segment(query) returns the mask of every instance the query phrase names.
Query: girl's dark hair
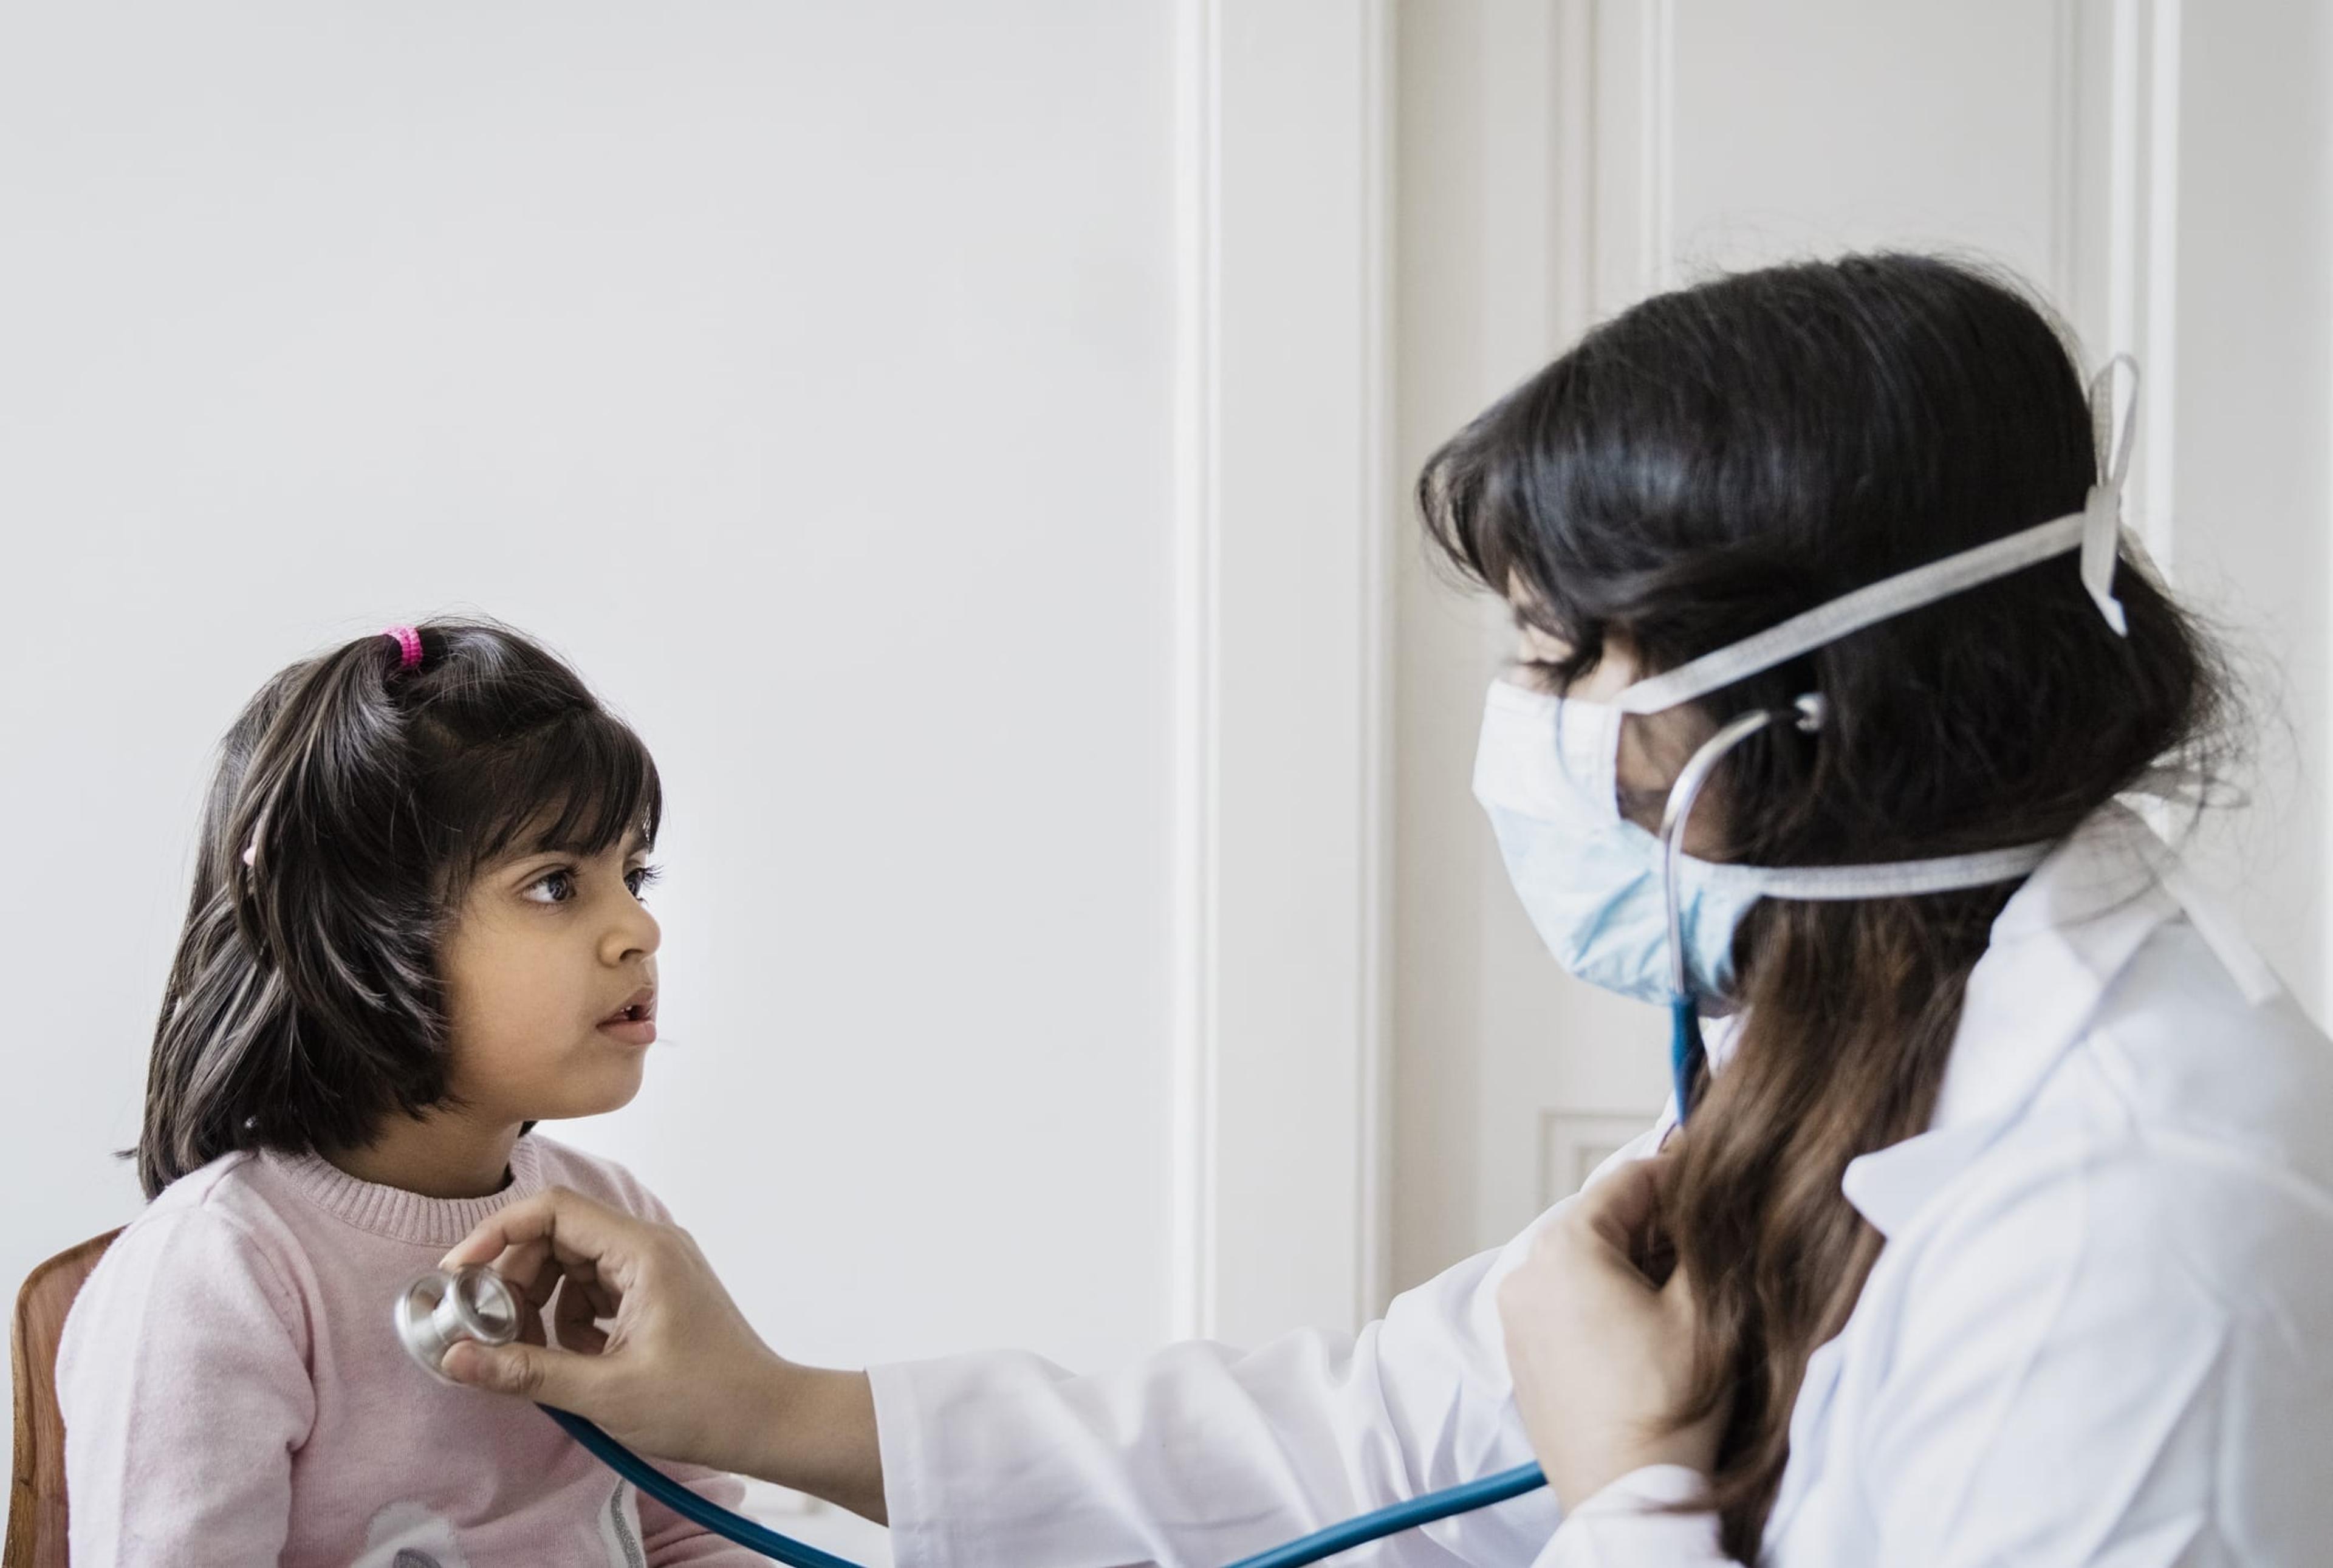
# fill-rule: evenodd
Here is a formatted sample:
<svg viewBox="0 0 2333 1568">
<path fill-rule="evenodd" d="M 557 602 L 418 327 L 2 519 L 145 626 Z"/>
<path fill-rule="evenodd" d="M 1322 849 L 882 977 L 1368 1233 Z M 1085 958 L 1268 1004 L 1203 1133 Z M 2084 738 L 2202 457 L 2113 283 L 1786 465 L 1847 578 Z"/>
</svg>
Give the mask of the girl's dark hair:
<svg viewBox="0 0 2333 1568">
<path fill-rule="evenodd" d="M 1440 553 L 1570 649 L 1551 674 L 1569 683 L 1622 642 L 1646 672 L 1674 667 L 1877 579 L 2080 509 L 2099 467 L 2083 382 L 2059 329 L 2017 288 L 1959 263 L 1882 254 L 1741 273 L 1647 301 L 1609 322 L 1471 424 L 1428 460 L 1417 488 L 1427 529 Z M 1925 1130 L 1941 1085 L 1968 977 L 2011 887 L 1848 903 L 1762 901 L 1735 938 L 1743 1028 L 1733 1063 L 1708 1084 L 1682 1150 L 1667 1225 L 1703 1298 L 1696 1397 L 1680 1424 L 1733 1401 L 1713 1490 L 1727 1550 L 1753 1561 L 1789 1451 L 1787 1424 L 1810 1353 L 1844 1325 L 1882 1241 L 1839 1190 L 1848 1161 Z M 1721 775 L 1727 858 L 1770 865 L 1888 861 L 2058 839 L 2169 753 L 2205 762 L 2221 740 L 2225 687 L 2213 649 L 2142 565 L 2124 559 L 2115 578 L 2129 635 L 2108 628 L 2067 554 L 1847 637 L 1695 704 L 1708 723 L 1819 690 L 1829 712 L 1819 736 L 1774 726 L 1733 752 Z"/>
<path fill-rule="evenodd" d="M 268 1147 L 293 1152 L 362 1145 L 389 1114 L 415 1115 L 448 1099 L 446 1022 L 437 946 L 474 875 L 512 852 L 604 853 L 636 831 L 652 844 L 663 811 L 660 781 L 648 751 L 560 659 L 514 630 L 485 621 L 438 620 L 419 627 L 422 660 L 408 670 L 394 638 L 370 636 L 283 670 L 251 700 L 226 736 L 204 813 L 192 897 L 157 1025 L 136 1166 L 147 1196 L 229 1150 Z"/>
</svg>

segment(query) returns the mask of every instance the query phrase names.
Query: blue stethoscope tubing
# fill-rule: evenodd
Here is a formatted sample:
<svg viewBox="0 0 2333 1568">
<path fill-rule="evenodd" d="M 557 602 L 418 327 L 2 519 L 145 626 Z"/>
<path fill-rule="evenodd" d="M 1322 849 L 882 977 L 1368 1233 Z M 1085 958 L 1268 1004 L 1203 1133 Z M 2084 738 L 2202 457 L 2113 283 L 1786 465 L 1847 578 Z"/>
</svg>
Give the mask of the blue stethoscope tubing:
<svg viewBox="0 0 2333 1568">
<path fill-rule="evenodd" d="M 657 1469 L 588 1419 L 547 1405 L 542 1410 L 584 1448 L 647 1496 L 689 1521 L 790 1568 L 861 1568 L 848 1560 L 778 1534 L 712 1502 Z M 1503 1502 L 1546 1485 L 1541 1467 L 1530 1464 L 1370 1513 L 1238 1562 L 1229 1568 L 1299 1568 L 1390 1534 Z"/>
</svg>

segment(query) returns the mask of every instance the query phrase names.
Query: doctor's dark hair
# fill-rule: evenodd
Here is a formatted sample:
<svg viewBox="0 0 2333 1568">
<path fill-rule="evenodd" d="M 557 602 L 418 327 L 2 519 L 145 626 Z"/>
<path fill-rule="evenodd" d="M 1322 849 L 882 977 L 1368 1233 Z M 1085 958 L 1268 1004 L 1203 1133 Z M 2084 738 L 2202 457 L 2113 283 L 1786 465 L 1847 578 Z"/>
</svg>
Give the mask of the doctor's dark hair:
<svg viewBox="0 0 2333 1568">
<path fill-rule="evenodd" d="M 1881 578 L 2081 509 L 2100 467 L 2082 378 L 2060 329 L 2015 286 L 1966 265 L 1920 255 L 1880 254 L 1733 274 L 1648 300 L 1604 324 L 1467 427 L 1426 462 L 1417 490 L 1429 537 L 1449 564 L 1520 605 L 1519 618 L 1566 645 L 1544 675 L 1560 688 L 1624 646 L 1644 673 L 1675 667 Z M 1713 788 L 1725 859 L 1771 865 L 1891 861 L 2059 839 L 2165 757 L 2212 769 L 2227 744 L 2223 667 L 2208 640 L 2127 553 L 2114 578 L 2129 635 L 2107 625 L 2069 553 L 1862 630 L 1653 721 L 1673 769 L 1701 734 L 1736 714 L 1822 692 L 1829 714 L 1819 736 L 1771 727 L 1731 753 Z M 1789 1451 L 1789 1419 L 1810 1353 L 1844 1326 L 1883 1240 L 1839 1189 L 1848 1161 L 1925 1130 L 1943 1082 L 1968 978 L 2011 885 L 1915 898 L 1831 903 L 1768 899 L 1752 908 L 1734 943 L 1743 1025 L 1732 1063 L 1704 1086 L 1663 1214 L 1704 1308 L 1695 1398 L 1677 1421 L 1697 1420 L 1733 1396 L 1712 1495 L 1727 1551 L 1754 1562 Z"/>
<path fill-rule="evenodd" d="M 390 1115 L 417 1115 L 448 1100 L 446 1025 L 437 948 L 475 874 L 508 854 L 551 851 L 599 855 L 637 831 L 649 845 L 661 824 L 662 788 L 650 754 L 562 660 L 516 631 L 490 622 L 445 620 L 419 626 L 421 661 L 408 669 L 395 639 L 369 636 L 283 670 L 253 698 L 226 735 L 204 811 L 192 895 L 157 1023 L 136 1168 L 147 1196 L 230 1150 L 267 1147 L 291 1152 L 361 1146 Z"/>
</svg>

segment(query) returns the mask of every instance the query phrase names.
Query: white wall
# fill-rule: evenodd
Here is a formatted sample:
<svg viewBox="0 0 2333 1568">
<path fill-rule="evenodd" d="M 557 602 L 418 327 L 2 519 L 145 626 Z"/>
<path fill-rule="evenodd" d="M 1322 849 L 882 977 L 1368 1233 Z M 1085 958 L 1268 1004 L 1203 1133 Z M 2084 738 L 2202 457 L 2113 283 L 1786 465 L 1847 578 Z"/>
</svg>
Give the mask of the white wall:
<svg viewBox="0 0 2333 1568">
<path fill-rule="evenodd" d="M 1387 11 L 1331 0 L 1225 15 L 1213 2 L 887 5 L 244 5 L 0 9 L 0 515 L 10 611 L 0 805 L 20 844 L 0 931 L 19 979 L 1 1166 L 0 1280 L 126 1217 L 147 1037 L 178 918 L 207 750 L 249 690 L 286 659 L 392 620 L 476 607 L 560 646 L 639 726 L 666 772 L 666 1038 L 633 1109 L 559 1132 L 630 1161 L 697 1233 L 771 1340 L 792 1355 L 850 1363 L 1011 1342 L 1081 1366 L 1122 1360 L 1178 1332 L 1267 1332 L 1303 1318 L 1352 1319 L 1380 1257 L 1364 1205 L 1374 964 L 1361 844 L 1383 793 L 1355 763 L 1378 745 L 1357 650 L 1381 645 L 1382 555 L 1357 548 L 1356 512 L 1382 505 L 1380 255 Z"/>
<path fill-rule="evenodd" d="M 2010 265 L 2059 304 L 2097 358 L 2133 350 L 2149 373 L 2132 510 L 2176 584 L 2225 629 L 2265 719 L 2249 807 L 2214 826 L 2207 863 L 2240 891 L 2259 938 L 2306 1006 L 2327 1010 L 2328 483 L 2328 354 L 2333 354 L 2333 147 L 2328 118 L 2333 8 L 2323 0 L 1970 0 L 1947 6 L 1842 0 L 1422 0 L 1402 13 L 1398 127 L 1398 459 L 1407 473 L 1457 424 L 1599 320 L 1648 292 L 1727 267 L 1882 244 L 1944 249 Z M 1397 624 L 1396 1283 L 1507 1236 L 1657 1106 L 1666 1092 L 1658 1019 L 1557 974 L 1522 919 L 1466 790 L 1481 692 L 1505 640 L 1495 616 L 1432 579 L 1408 552 Z"/>
<path fill-rule="evenodd" d="M 1186 1332 L 1253 1340 L 1301 1321 L 1350 1322 L 1387 1287 L 1509 1233 L 1662 1094 L 1658 1019 L 1565 981 L 1521 920 L 1465 787 L 1498 618 L 1429 578 L 1407 522 L 1406 483 L 1434 442 L 1602 315 L 1694 269 L 1889 240 L 1984 251 L 2052 289 L 2097 348 L 2136 347 L 2152 377 L 2139 509 L 2182 583 L 2278 656 L 2289 736 L 2218 854 L 2304 998 L 2322 1006 L 2327 722 L 2328 0 L 1975 0 L 1952 6 L 1819 0 L 980 0 L 980 4 L 187 7 L 0 7 L 0 577 L 13 592 L 0 804 L 24 842 L 0 929 L 18 973 L 16 1070 L 0 1124 L 0 1281 L 134 1209 L 127 1144 L 209 744 L 265 673 L 319 644 L 440 608 L 485 608 L 557 642 L 641 726 L 668 777 L 667 1037 L 638 1107 L 569 1134 L 632 1161 L 698 1232 L 776 1344 L 846 1362 L 1009 1341 L 1096 1366 Z"/>
</svg>

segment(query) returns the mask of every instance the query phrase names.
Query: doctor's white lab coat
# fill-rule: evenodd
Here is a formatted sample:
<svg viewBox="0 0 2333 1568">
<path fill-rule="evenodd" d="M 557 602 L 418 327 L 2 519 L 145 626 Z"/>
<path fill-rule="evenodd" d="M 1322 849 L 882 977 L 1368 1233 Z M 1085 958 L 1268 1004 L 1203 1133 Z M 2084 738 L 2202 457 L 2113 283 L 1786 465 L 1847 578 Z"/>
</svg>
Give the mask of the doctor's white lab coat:
<svg viewBox="0 0 2333 1568">
<path fill-rule="evenodd" d="M 1792 1415 L 1791 1456 L 1761 1558 L 1776 1568 L 2150 1568 L 2333 1564 L 2333 1052 L 2137 819 L 2113 806 L 2093 819 L 2010 899 L 1968 986 L 1963 1018 L 1931 1130 L 1850 1164 L 1843 1189 L 1887 1241 L 1847 1327 L 1813 1357 Z M 1073 1377 L 1032 1357 L 1003 1352 L 876 1369 L 874 1385 L 894 1549 L 900 1568 L 1215 1568 L 1331 1522 L 1528 1462 L 1533 1456 L 1511 1399 L 1494 1284 L 1527 1249 L 1527 1236 L 1407 1292 L 1359 1335 L 1301 1332 L 1252 1352 L 1186 1342 L 1110 1374 Z M 1647 1509 L 1697 1495 L 1693 1472 L 1656 1467 L 1620 1479 L 1563 1519 L 1545 1490 L 1336 1558 L 1350 1568 L 1711 1568 L 1723 1562 L 1711 1516 Z M 1666 1121 L 1616 1158 L 1656 1149 Z"/>
</svg>

